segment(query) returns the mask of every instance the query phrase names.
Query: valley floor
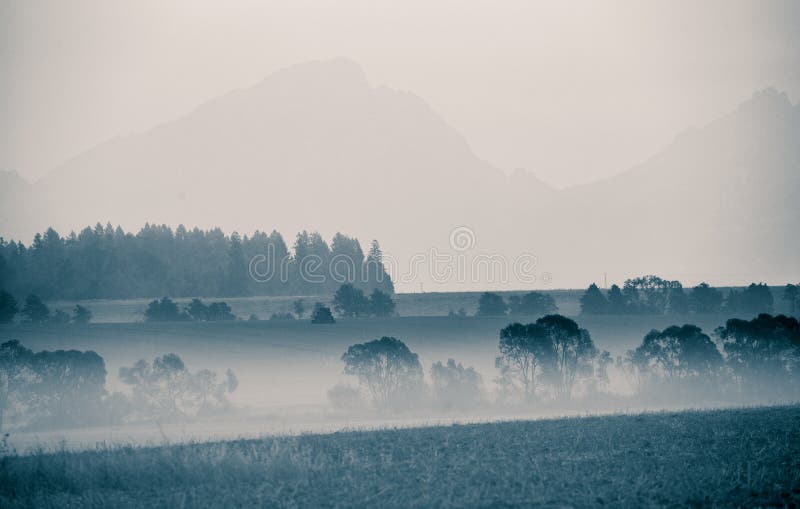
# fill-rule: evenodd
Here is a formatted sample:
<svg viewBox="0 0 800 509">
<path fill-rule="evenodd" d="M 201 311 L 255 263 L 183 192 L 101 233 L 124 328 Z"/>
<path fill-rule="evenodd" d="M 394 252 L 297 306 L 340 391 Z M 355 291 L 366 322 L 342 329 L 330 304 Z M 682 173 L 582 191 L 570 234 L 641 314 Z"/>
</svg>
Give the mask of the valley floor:
<svg viewBox="0 0 800 509">
<path fill-rule="evenodd" d="M 426 507 L 611 506 L 622 507 L 679 506 L 718 507 L 755 506 L 797 507 L 800 503 L 800 405 L 745 409 L 673 412 L 445 426 L 297 436 L 156 447 L 108 447 L 92 451 L 44 453 L 0 458 L 0 507 Z"/>
</svg>

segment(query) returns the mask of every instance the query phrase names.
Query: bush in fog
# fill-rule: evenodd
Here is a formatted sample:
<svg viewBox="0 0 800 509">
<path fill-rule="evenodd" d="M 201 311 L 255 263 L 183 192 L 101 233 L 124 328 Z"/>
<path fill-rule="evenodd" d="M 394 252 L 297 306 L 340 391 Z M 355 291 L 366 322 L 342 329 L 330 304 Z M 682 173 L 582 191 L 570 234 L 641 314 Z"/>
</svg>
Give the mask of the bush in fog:
<svg viewBox="0 0 800 509">
<path fill-rule="evenodd" d="M 228 304 L 224 302 L 212 302 L 208 308 L 208 320 L 212 321 L 235 320 L 236 318 Z"/>
<path fill-rule="evenodd" d="M 19 310 L 16 299 L 9 293 L 5 291 L 0 291 L 0 323 L 11 323 Z"/>
<path fill-rule="evenodd" d="M 90 322 L 92 318 L 92 314 L 90 310 L 81 305 L 77 305 L 73 308 L 72 321 L 77 324 L 86 324 Z"/>
<path fill-rule="evenodd" d="M 316 303 L 313 310 L 312 315 L 311 324 L 332 324 L 336 322 L 333 316 L 329 307 L 325 306 L 320 303 Z"/>
<path fill-rule="evenodd" d="M 26 321 L 33 323 L 45 323 L 50 317 L 50 310 L 37 295 L 31 294 L 26 298 L 25 303 L 21 311 L 21 314 Z"/>
<path fill-rule="evenodd" d="M 709 388 L 720 374 L 724 363 L 723 357 L 708 335 L 704 334 L 698 326 L 688 324 L 681 326 L 671 326 L 662 331 L 652 330 L 644 337 L 641 345 L 627 353 L 626 359 L 628 370 L 633 376 L 638 388 L 659 390 L 692 389 L 694 383 L 702 383 L 704 388 Z M 700 384 L 693 387 L 700 388 Z"/>
<path fill-rule="evenodd" d="M 377 408 L 411 403 L 423 386 L 423 370 L 417 355 L 409 350 L 403 342 L 393 337 L 384 337 L 369 342 L 350 346 L 341 358 L 345 365 L 344 374 L 355 375 Z"/>
<path fill-rule="evenodd" d="M 513 296 L 509 298 L 509 313 L 512 315 L 520 315 L 541 316 L 555 313 L 559 310 L 552 296 L 538 292 L 530 292 L 521 296 Z"/>
<path fill-rule="evenodd" d="M 461 363 L 456 363 L 453 359 L 449 359 L 445 365 L 439 362 L 432 365 L 430 372 L 432 384 L 433 399 L 444 409 L 464 409 L 471 408 L 479 404 L 481 399 L 482 376 L 472 367 L 465 368 Z"/>
<path fill-rule="evenodd" d="M 770 391 L 774 394 L 778 394 L 787 389 L 796 395 L 800 381 L 800 326 L 797 319 L 782 315 L 774 316 L 762 314 L 752 320 L 728 319 L 726 325 L 717 329 L 716 334 L 721 339 L 728 363 L 743 390 L 750 392 Z"/>
<path fill-rule="evenodd" d="M 150 322 L 173 321 L 183 321 L 190 318 L 185 312 L 181 312 L 177 304 L 168 297 L 163 297 L 161 300 L 157 299 L 150 302 L 147 307 L 144 314 L 146 321 Z"/>
<path fill-rule="evenodd" d="M 389 294 L 377 289 L 374 289 L 369 298 L 369 313 L 377 317 L 387 317 L 395 314 L 395 303 Z"/>
<path fill-rule="evenodd" d="M 349 411 L 357 410 L 363 406 L 363 402 L 360 391 L 356 388 L 342 384 L 337 384 L 326 392 L 329 401 L 334 408 L 338 410 Z"/>
<path fill-rule="evenodd" d="M 504 316 L 508 310 L 508 306 L 501 296 L 495 293 L 485 292 L 480 295 L 478 305 L 477 316 Z"/>
<path fill-rule="evenodd" d="M 540 395 L 550 395 L 558 399 L 570 400 L 578 384 L 595 386 L 598 380 L 606 377 L 605 370 L 611 355 L 597 350 L 587 330 L 581 328 L 572 320 L 560 315 L 548 315 L 530 324 L 512 324 L 501 330 L 499 347 L 501 354 L 496 360 L 496 366 L 501 372 L 501 386 L 519 391 L 527 399 Z"/>
<path fill-rule="evenodd" d="M 15 340 L 0 344 L 0 429 L 7 419 L 19 424 L 33 426 L 68 426 L 85 424 L 97 419 L 101 409 L 106 373 L 104 360 L 93 351 L 82 352 L 74 350 L 44 351 L 34 353 Z"/>
<path fill-rule="evenodd" d="M 180 357 L 175 354 L 167 354 L 154 359 L 152 365 L 142 358 L 132 366 L 120 368 L 119 375 L 121 381 L 132 388 L 132 408 L 139 417 L 171 419 L 204 413 L 227 407 L 228 403 L 227 395 L 235 390 L 239 383 L 232 370 L 227 370 L 223 378 L 219 380 L 216 373 L 206 369 L 193 373 L 189 371 Z"/>
</svg>

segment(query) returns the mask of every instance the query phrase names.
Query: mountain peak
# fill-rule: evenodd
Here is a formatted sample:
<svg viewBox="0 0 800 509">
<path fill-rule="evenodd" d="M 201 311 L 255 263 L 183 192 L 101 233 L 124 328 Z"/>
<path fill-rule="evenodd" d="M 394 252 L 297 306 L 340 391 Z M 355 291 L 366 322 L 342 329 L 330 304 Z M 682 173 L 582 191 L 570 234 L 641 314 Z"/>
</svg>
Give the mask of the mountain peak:
<svg viewBox="0 0 800 509">
<path fill-rule="evenodd" d="M 793 106 L 787 94 L 772 87 L 769 87 L 762 90 L 754 92 L 750 99 L 740 104 L 737 109 L 737 113 L 750 113 L 761 112 L 765 114 L 772 114 L 791 110 Z"/>
<path fill-rule="evenodd" d="M 365 74 L 359 63 L 347 58 L 341 57 L 327 60 L 316 60 L 304 62 L 280 69 L 266 77 L 259 85 L 268 87 L 281 85 L 340 89 L 345 88 L 365 89 L 370 87 Z"/>
</svg>

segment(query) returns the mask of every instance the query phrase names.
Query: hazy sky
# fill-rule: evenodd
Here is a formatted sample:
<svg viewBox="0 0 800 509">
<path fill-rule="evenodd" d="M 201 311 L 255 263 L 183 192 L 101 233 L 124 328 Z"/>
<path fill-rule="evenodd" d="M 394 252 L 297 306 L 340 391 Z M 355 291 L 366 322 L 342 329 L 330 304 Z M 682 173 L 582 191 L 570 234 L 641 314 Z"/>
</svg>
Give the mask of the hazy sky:
<svg viewBox="0 0 800 509">
<path fill-rule="evenodd" d="M 14 169 L 32 180 L 74 154 L 109 138 L 138 131 L 182 115 L 206 99 L 254 84 L 270 72 L 301 61 L 343 56 L 359 61 L 373 84 L 411 91 L 425 98 L 444 118 L 462 132 L 480 157 L 503 169 L 526 168 L 559 187 L 600 178 L 625 169 L 654 153 L 688 125 L 700 125 L 731 109 L 757 89 L 773 86 L 788 93 L 793 102 L 800 98 L 800 2 L 735 1 L 634 2 L 430 1 L 337 0 L 245 1 L 21 1 L 0 3 L 0 169 Z"/>
</svg>

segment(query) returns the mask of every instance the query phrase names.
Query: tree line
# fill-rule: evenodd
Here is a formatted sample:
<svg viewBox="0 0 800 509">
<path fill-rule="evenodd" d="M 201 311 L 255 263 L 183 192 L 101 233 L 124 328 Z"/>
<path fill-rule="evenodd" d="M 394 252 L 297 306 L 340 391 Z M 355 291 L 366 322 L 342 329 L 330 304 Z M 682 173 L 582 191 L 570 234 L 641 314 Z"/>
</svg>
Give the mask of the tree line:
<svg viewBox="0 0 800 509">
<path fill-rule="evenodd" d="M 730 289 L 726 294 L 704 282 L 692 288 L 687 292 L 679 281 L 669 281 L 653 275 L 649 275 L 626 280 L 622 288 L 614 284 L 607 292 L 601 291 L 595 283 L 589 286 L 580 299 L 581 314 L 592 315 L 654 314 L 729 313 L 742 313 L 747 314 L 772 313 L 774 309 L 774 297 L 769 287 L 763 283 L 753 283 L 741 289 Z M 800 305 L 800 292 L 797 285 L 789 284 L 784 289 L 783 298 L 789 306 L 791 313 L 795 313 Z"/>
<path fill-rule="evenodd" d="M 228 370 L 221 376 L 208 369 L 190 371 L 178 355 L 168 354 L 157 357 L 151 362 L 142 359 L 130 366 L 120 368 L 118 375 L 121 382 L 130 388 L 130 396 L 120 392 L 109 392 L 106 388 L 107 374 L 104 359 L 93 351 L 62 350 L 33 352 L 15 340 L 0 344 L 0 431 L 9 426 L 37 429 L 105 424 L 109 425 L 148 420 L 169 420 L 211 414 L 229 409 L 230 404 L 226 396 L 237 388 L 238 381 L 233 371 Z"/>
<path fill-rule="evenodd" d="M 633 393 L 647 403 L 682 403 L 703 398 L 707 401 L 737 400 L 743 397 L 758 400 L 781 398 L 792 399 L 800 396 L 800 326 L 795 318 L 762 314 L 751 320 L 731 319 L 714 331 L 715 341 L 694 324 L 677 325 L 647 333 L 638 347 L 615 359 L 608 352 L 597 348 L 588 331 L 569 318 L 555 314 L 544 316 L 531 323 L 511 323 L 500 331 L 495 367 L 499 371 L 497 402 L 538 403 L 542 404 L 567 402 L 578 396 L 597 398 L 608 393 L 609 371 L 616 368 L 630 381 Z M 328 397 L 335 407 L 352 410 L 367 403 L 378 409 L 411 407 L 419 405 L 428 398 L 439 407 L 468 409 L 481 403 L 485 395 L 480 374 L 472 367 L 466 367 L 452 359 L 435 363 L 430 368 L 430 387 L 425 384 L 424 370 L 418 356 L 402 341 L 393 337 L 384 337 L 366 343 L 351 345 L 342 356 L 345 374 L 355 376 L 359 386 L 337 385 L 329 390 Z"/>
<path fill-rule="evenodd" d="M 648 332 L 637 347 L 616 359 L 596 346 L 589 332 L 572 319 L 554 313 L 528 323 L 512 322 L 500 330 L 496 366 L 497 403 L 546 404 L 569 402 L 578 398 L 597 400 L 610 394 L 610 370 L 617 369 L 629 380 L 634 394 L 647 404 L 699 401 L 757 401 L 792 400 L 800 396 L 800 324 L 796 318 L 761 314 L 751 320 L 729 319 L 710 336 L 691 323 Z M 191 418 L 231 410 L 228 395 L 237 389 L 238 379 L 230 369 L 221 376 L 210 370 L 191 371 L 177 354 L 168 354 L 120 368 L 119 381 L 130 388 L 129 394 L 107 392 L 105 362 L 96 352 L 68 350 L 34 352 L 14 340 L 0 344 L 0 426 L 37 428 Z M 466 410 L 487 402 L 482 377 L 475 369 L 452 360 L 431 364 L 429 386 L 418 355 L 399 339 L 389 336 L 350 346 L 341 357 L 345 373 L 356 378 L 358 386 L 338 385 L 327 391 L 331 403 L 339 409 L 354 410 L 367 403 L 378 409 L 415 408 L 432 401 L 438 408 Z"/>
<path fill-rule="evenodd" d="M 377 288 L 387 293 L 394 293 L 393 284 L 383 265 L 383 255 L 377 241 L 373 241 L 365 255 L 358 240 L 337 232 L 328 244 L 319 233 L 303 231 L 297 234 L 291 251 L 279 232 L 266 233 L 257 231 L 250 236 L 241 236 L 236 232 L 226 236 L 219 228 L 204 231 L 196 227 L 190 230 L 181 225 L 174 230 L 168 226 L 147 224 L 135 234 L 110 225 L 93 227 L 63 237 L 52 228 L 36 235 L 29 247 L 18 241 L 0 239 L 0 289 L 17 296 L 35 294 L 44 299 L 80 299 L 145 297 L 154 295 L 191 296 L 310 295 L 333 293 L 342 283 L 350 283 L 367 291 Z"/>
</svg>

